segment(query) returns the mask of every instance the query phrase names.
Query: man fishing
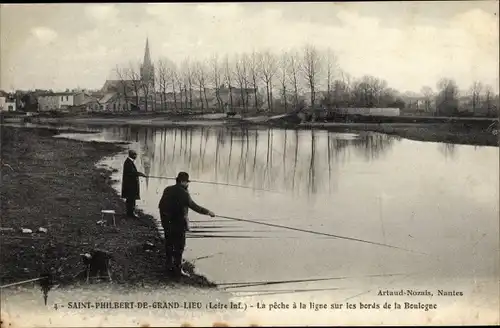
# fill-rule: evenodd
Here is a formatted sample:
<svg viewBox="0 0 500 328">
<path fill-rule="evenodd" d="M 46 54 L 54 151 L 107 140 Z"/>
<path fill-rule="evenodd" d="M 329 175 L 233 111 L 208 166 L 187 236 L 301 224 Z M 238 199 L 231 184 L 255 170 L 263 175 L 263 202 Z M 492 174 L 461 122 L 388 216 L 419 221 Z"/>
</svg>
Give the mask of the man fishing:
<svg viewBox="0 0 500 328">
<path fill-rule="evenodd" d="M 215 217 L 213 212 L 203 207 L 196 204 L 192 199 L 189 193 L 188 188 L 190 182 L 188 173 L 184 172 L 179 172 L 176 180 L 176 184 L 165 188 L 159 204 L 159 208 L 161 220 L 165 235 L 165 244 L 167 271 L 169 275 L 175 278 L 186 277 L 190 275 L 182 270 L 182 257 L 185 246 L 185 234 L 189 229 L 188 211 L 191 209 L 200 214 Z"/>
<path fill-rule="evenodd" d="M 122 198 L 126 198 L 126 206 L 127 216 L 134 218 L 139 218 L 135 213 L 136 200 L 140 199 L 140 192 L 139 177 L 146 177 L 146 175 L 142 173 L 137 171 L 134 161 L 137 157 L 137 153 L 133 150 L 129 150 L 127 159 L 125 160 L 124 164 L 122 180 Z"/>
</svg>

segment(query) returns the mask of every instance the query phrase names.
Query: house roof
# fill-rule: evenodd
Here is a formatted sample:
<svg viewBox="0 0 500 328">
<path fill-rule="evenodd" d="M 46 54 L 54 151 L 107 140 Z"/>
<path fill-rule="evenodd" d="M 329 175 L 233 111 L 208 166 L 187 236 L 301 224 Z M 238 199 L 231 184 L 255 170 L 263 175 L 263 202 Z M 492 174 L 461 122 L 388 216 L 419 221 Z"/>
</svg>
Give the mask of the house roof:
<svg viewBox="0 0 500 328">
<path fill-rule="evenodd" d="M 48 93 L 39 94 L 39 97 L 43 97 L 58 96 L 65 96 L 76 95 L 83 92 L 46 92 Z"/>
<path fill-rule="evenodd" d="M 75 95 L 83 92 L 55 92 L 56 93 L 52 94 L 56 96 Z"/>
<path fill-rule="evenodd" d="M 0 90 L 0 97 L 8 97 L 9 94 L 6 92 L 2 90 Z"/>
<path fill-rule="evenodd" d="M 101 104 L 105 104 L 111 100 L 113 99 L 116 94 L 117 93 L 109 93 L 105 94 L 100 100 L 99 98 L 99 103 Z"/>
<path fill-rule="evenodd" d="M 108 90 L 111 88 L 117 89 L 126 87 L 127 88 L 134 88 L 135 84 L 136 83 L 140 81 L 138 80 L 107 80 L 101 89 L 102 90 Z"/>
</svg>

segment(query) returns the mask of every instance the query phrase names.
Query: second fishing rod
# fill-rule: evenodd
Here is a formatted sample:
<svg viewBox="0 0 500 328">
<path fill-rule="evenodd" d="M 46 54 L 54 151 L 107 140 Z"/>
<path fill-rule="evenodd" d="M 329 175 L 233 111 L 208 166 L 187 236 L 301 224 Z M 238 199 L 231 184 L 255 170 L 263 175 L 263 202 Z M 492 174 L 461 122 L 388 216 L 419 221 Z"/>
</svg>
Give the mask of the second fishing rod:
<svg viewBox="0 0 500 328">
<path fill-rule="evenodd" d="M 227 186 L 241 188 L 259 191 L 262 191 L 274 193 L 279 193 L 279 191 L 267 189 L 258 188 L 247 186 L 240 185 L 221 182 L 204 181 L 202 180 L 190 179 L 190 182 L 202 184 L 215 185 Z M 162 179 L 167 180 L 176 180 L 176 178 L 175 177 L 155 176 L 146 176 L 146 178 Z"/>
</svg>

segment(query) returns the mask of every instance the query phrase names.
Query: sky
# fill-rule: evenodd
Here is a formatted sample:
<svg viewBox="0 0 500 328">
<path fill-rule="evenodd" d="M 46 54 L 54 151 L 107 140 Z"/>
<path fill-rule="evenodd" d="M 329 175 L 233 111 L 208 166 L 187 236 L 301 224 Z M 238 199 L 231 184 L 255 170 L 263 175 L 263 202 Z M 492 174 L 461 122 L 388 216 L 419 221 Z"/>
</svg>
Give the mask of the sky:
<svg viewBox="0 0 500 328">
<path fill-rule="evenodd" d="M 113 78 L 112 71 L 115 66 L 142 61 L 146 39 L 148 36 L 153 60 L 166 57 L 178 63 L 187 58 L 203 60 L 217 53 L 221 55 L 268 50 L 278 53 L 312 44 L 321 49 L 331 48 L 337 56 L 338 68 L 356 77 L 371 75 L 387 80 L 389 86 L 403 92 L 408 91 L 419 92 L 423 85 L 435 88 L 438 80 L 443 77 L 455 79 L 461 89 L 467 89 L 476 80 L 489 85 L 498 93 L 499 83 L 499 24 L 498 1 L 443 1 L 421 2 L 406 2 L 232 3 L 187 3 L 145 4 L 141 3 L 115 4 L 98 3 L 76 4 L 2 4 L 0 8 L 0 88 L 4 90 L 35 88 L 61 90 L 68 88 L 101 88 L 107 78 Z"/>
</svg>

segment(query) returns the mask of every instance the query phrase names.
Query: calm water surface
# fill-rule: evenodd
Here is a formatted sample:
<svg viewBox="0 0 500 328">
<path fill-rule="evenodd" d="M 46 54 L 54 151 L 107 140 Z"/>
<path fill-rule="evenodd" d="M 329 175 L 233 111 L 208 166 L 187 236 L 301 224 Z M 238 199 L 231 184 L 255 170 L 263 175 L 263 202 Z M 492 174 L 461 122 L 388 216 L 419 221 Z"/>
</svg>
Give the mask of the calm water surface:
<svg viewBox="0 0 500 328">
<path fill-rule="evenodd" d="M 294 284 L 292 288 L 338 288 L 358 290 L 361 285 L 374 288 L 443 288 L 468 290 L 471 294 L 481 284 L 481 297 L 486 300 L 486 293 L 498 304 L 499 238 L 499 149 L 495 147 L 478 147 L 413 141 L 380 134 L 342 134 L 323 131 L 305 131 L 268 129 L 252 130 L 189 127 L 174 129 L 121 127 L 101 129 L 98 135 L 80 135 L 85 139 L 132 141 L 130 147 L 138 152 L 137 167 L 147 175 L 173 177 L 180 171 L 188 171 L 193 179 L 246 186 L 255 190 L 228 186 L 191 183 L 190 189 L 195 201 L 220 215 L 241 218 L 387 244 L 415 251 L 411 252 L 344 239 L 328 237 L 218 218 L 213 219 L 191 212 L 192 229 L 187 242 L 186 259 L 195 260 L 198 272 L 219 283 L 291 280 L 332 277 L 344 277 L 337 280 Z M 157 206 L 163 189 L 175 181 L 149 178 L 141 180 L 141 200 L 137 205 L 158 218 Z M 115 178 L 121 180 L 122 167 L 126 154 L 104 160 L 107 165 L 120 169 Z M 260 288 L 238 289 L 241 295 L 262 292 Z M 266 291 L 292 287 L 283 285 L 267 286 Z"/>
</svg>

